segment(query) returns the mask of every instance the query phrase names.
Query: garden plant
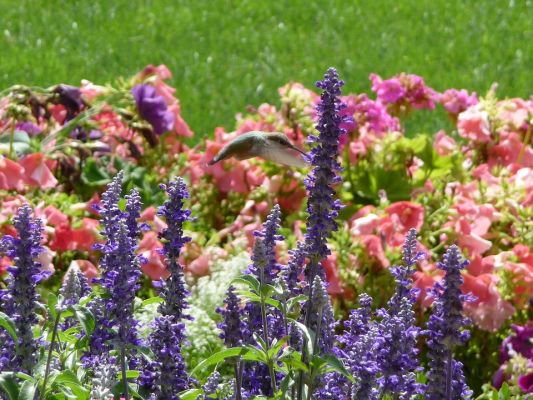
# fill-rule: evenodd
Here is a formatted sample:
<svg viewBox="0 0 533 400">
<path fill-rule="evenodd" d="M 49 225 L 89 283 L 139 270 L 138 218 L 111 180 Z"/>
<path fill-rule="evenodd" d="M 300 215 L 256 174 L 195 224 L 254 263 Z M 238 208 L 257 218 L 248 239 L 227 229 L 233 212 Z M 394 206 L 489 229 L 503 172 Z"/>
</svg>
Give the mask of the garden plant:
<svg viewBox="0 0 533 400">
<path fill-rule="evenodd" d="M 533 99 L 498 99 L 496 84 L 483 96 L 454 88 L 438 94 L 420 76 L 404 73 L 388 78 L 370 75 L 372 94 L 341 94 L 344 83 L 332 67 L 317 84 L 318 93 L 292 81 L 279 89 L 280 105 L 262 104 L 237 114 L 235 131 L 217 128 L 211 138 L 197 139 L 182 116 L 175 89 L 165 83 L 172 75 L 164 65 L 148 66 L 133 77 L 102 86 L 84 80 L 79 87 L 60 84 L 50 88 L 13 86 L 0 94 L 0 398 L 5 399 L 229 399 L 527 399 L 533 392 L 533 326 L 530 312 L 533 296 L 533 146 Z M 257 158 L 213 160 L 225 144 L 248 132 L 281 132 L 295 146 L 306 153 L 299 168 Z M 404 132 L 402 123 L 420 110 L 442 108 L 448 113 L 450 124 L 434 135 Z"/>
</svg>

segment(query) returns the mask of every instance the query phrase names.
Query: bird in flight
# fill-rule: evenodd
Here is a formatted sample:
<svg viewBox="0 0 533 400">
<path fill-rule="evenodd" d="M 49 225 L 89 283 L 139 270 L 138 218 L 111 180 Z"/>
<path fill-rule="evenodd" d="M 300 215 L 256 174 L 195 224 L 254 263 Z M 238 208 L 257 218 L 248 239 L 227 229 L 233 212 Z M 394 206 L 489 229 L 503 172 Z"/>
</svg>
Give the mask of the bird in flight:
<svg viewBox="0 0 533 400">
<path fill-rule="evenodd" d="M 208 162 L 209 167 L 223 160 L 233 157 L 239 160 L 243 160 L 255 157 L 259 157 L 280 164 L 297 167 L 304 167 L 308 164 L 302 156 L 307 156 L 305 152 L 293 145 L 283 133 L 276 132 L 251 131 L 238 136 L 230 142 L 224 146 L 212 160 Z"/>
</svg>

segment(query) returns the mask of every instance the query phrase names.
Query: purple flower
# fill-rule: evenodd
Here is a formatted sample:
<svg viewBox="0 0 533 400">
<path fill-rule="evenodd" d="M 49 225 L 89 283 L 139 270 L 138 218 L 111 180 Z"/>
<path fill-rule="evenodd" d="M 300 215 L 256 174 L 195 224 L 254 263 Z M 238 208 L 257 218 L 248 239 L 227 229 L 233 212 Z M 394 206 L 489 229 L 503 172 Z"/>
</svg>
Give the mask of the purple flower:
<svg viewBox="0 0 533 400">
<path fill-rule="evenodd" d="M 35 287 L 39 282 L 48 277 L 49 273 L 41 269 L 41 264 L 35 260 L 43 250 L 41 245 L 43 228 L 41 220 L 37 218 L 32 218 L 32 208 L 26 204 L 21 207 L 12 221 L 19 237 L 4 236 L 0 242 L 0 250 L 14 261 L 14 265 L 8 268 L 7 290 L 0 292 L 0 302 L 3 306 L 3 310 L 14 322 L 18 340 L 17 346 L 7 333 L 0 327 L 0 338 L 2 342 L 2 349 L 0 355 L 0 371 L 10 370 L 30 373 L 37 360 L 37 344 L 33 336 L 32 326 L 37 323 L 38 295 Z"/>
<path fill-rule="evenodd" d="M 181 178 L 177 178 L 164 185 L 160 186 L 167 192 L 168 200 L 158 209 L 158 214 L 165 219 L 167 226 L 159 235 L 163 243 L 162 253 L 165 257 L 166 266 L 171 275 L 166 281 L 162 281 L 160 295 L 164 299 L 158 308 L 161 316 L 156 319 L 149 341 L 154 357 L 153 361 L 144 366 L 140 379 L 140 384 L 146 389 L 155 394 L 156 399 L 179 399 L 178 393 L 188 388 L 190 383 L 181 352 L 181 347 L 185 339 L 183 319 L 193 319 L 183 312 L 188 306 L 186 299 L 188 292 L 185 286 L 183 269 L 178 260 L 182 246 L 191 239 L 183 235 L 183 223 L 190 219 L 190 210 L 184 209 L 184 200 L 189 197 L 185 183 Z"/>
<path fill-rule="evenodd" d="M 336 193 L 332 186 L 340 182 L 340 176 L 336 173 L 342 169 L 337 159 L 340 137 L 346 132 L 340 126 L 350 118 L 341 116 L 341 112 L 345 107 L 339 97 L 341 93 L 340 89 L 344 84 L 334 68 L 330 68 L 324 76 L 324 80 L 317 82 L 316 86 L 322 89 L 321 99 L 317 107 L 319 119 L 316 127 L 320 136 L 308 136 L 309 143 L 318 143 L 311 151 L 308 157 L 313 169 L 306 178 L 304 182 L 309 193 L 307 208 L 308 213 L 307 230 L 305 237 L 306 253 L 310 260 L 306 270 L 306 278 L 309 285 L 314 281 L 314 277 L 318 274 L 323 280 L 325 276 L 320 262 L 330 254 L 327 244 L 327 239 L 331 233 L 337 229 L 337 224 L 335 220 L 341 207 L 340 201 L 335 199 Z"/>
<path fill-rule="evenodd" d="M 533 372 L 531 372 L 527 374 L 519 377 L 518 381 L 518 385 L 523 392 L 526 393 L 533 393 Z"/>
<path fill-rule="evenodd" d="M 370 79 L 372 82 L 372 89 L 377 95 L 378 100 L 386 104 L 396 103 L 406 95 L 406 90 L 402 85 L 399 79 L 395 77 L 387 80 L 383 80 L 376 74 L 371 74 Z"/>
<path fill-rule="evenodd" d="M 336 323 L 333 312 L 329 296 L 326 289 L 326 286 L 320 277 L 316 276 L 313 283 L 312 298 L 313 309 L 314 311 L 309 317 L 308 321 L 309 325 L 315 332 L 315 341 L 314 350 L 315 354 L 327 354 L 332 352 L 335 336 L 334 331 Z"/>
<path fill-rule="evenodd" d="M 515 333 L 506 338 L 502 343 L 500 349 L 500 362 L 502 363 L 510 359 L 511 357 L 509 353 L 511 349 L 516 352 L 529 359 L 533 359 L 533 326 L 521 326 L 512 324 L 512 327 Z"/>
<path fill-rule="evenodd" d="M 272 284 L 282 267 L 276 262 L 275 247 L 277 241 L 281 241 L 285 238 L 277 233 L 280 227 L 280 217 L 281 213 L 279 205 L 276 204 L 272 209 L 263 225 L 263 230 L 254 232 L 254 236 L 258 239 L 255 240 L 262 243 L 255 250 L 261 254 L 254 254 L 253 264 L 249 267 L 248 272 L 253 274 L 264 284 Z"/>
<path fill-rule="evenodd" d="M 378 380 L 383 393 L 389 393 L 397 396 L 401 399 L 411 399 L 414 395 L 423 393 L 423 387 L 416 383 L 416 373 L 421 369 L 418 360 L 417 338 L 421 331 L 415 324 L 414 304 L 416 300 L 416 293 L 412 288 L 411 284 L 417 261 L 423 258 L 423 253 L 416 253 L 417 237 L 416 229 L 411 229 L 407 235 L 403 247 L 403 266 L 395 266 L 391 268 L 391 272 L 395 278 L 396 284 L 396 292 L 389 301 L 387 310 L 380 310 L 379 314 L 382 318 L 378 328 L 380 338 L 380 342 L 376 349 L 378 366 L 381 374 Z"/>
<path fill-rule="evenodd" d="M 287 288 L 289 294 L 294 296 L 302 293 L 302 289 L 303 283 L 300 278 L 303 272 L 303 268 L 305 264 L 305 256 L 306 256 L 304 243 L 298 242 L 296 250 L 289 250 L 290 259 L 287 265 L 282 268 L 282 276 L 285 284 Z"/>
<path fill-rule="evenodd" d="M 20 122 L 16 124 L 16 130 L 22 131 L 26 132 L 29 136 L 34 136 L 42 132 L 41 128 L 40 128 L 36 125 L 34 123 L 27 121 L 23 121 L 25 122 Z"/>
<path fill-rule="evenodd" d="M 184 317 L 184 311 L 188 306 L 186 300 L 188 292 L 185 286 L 183 269 L 178 260 L 182 247 L 192 239 L 183 235 L 183 223 L 190 220 L 190 210 L 184 208 L 184 202 L 189 196 L 186 185 L 182 178 L 177 178 L 160 187 L 167 192 L 168 200 L 158 210 L 158 215 L 162 216 L 167 223 L 167 227 L 160 233 L 159 237 L 163 243 L 163 247 L 162 252 L 165 257 L 166 266 L 170 274 L 169 278 L 165 281 L 161 283 L 161 290 L 160 294 L 164 301 L 159 307 L 159 312 L 163 315 L 172 315 L 178 320 Z"/>
<path fill-rule="evenodd" d="M 62 295 L 62 300 L 58 306 L 57 309 L 62 312 L 66 310 L 70 306 L 78 304 L 80 299 L 90 293 L 91 289 L 85 276 L 76 266 L 71 266 L 65 275 L 65 279 L 59 293 Z"/>
<path fill-rule="evenodd" d="M 115 339 L 118 346 L 122 347 L 139 345 L 140 341 L 137 335 L 137 327 L 138 323 L 133 316 L 133 305 L 136 293 L 140 286 L 139 281 L 141 274 L 139 257 L 135 254 L 137 238 L 131 237 L 132 231 L 137 232 L 136 228 L 131 225 L 135 223 L 134 218 L 128 218 L 136 208 L 140 207 L 140 203 L 134 190 L 127 198 L 126 209 L 131 210 L 129 214 L 121 211 L 118 206 L 122 185 L 122 172 L 120 172 L 108 186 L 107 190 L 102 196 L 102 203 L 99 208 L 103 229 L 101 233 L 107 241 L 94 247 L 103 253 L 100 263 L 101 275 L 99 281 L 107 295 L 101 300 L 96 299 L 89 305 L 97 321 L 97 327 L 89 339 L 90 348 L 84 359 L 86 365 L 91 365 L 97 355 L 109 347 L 109 339 Z M 135 361 L 132 357 L 130 361 L 133 366 Z M 132 349 L 131 354 L 136 354 Z"/>
<path fill-rule="evenodd" d="M 83 108 L 85 104 L 82 98 L 80 88 L 68 85 L 60 84 L 53 90 L 58 96 L 58 103 L 63 105 L 67 112 L 66 121 L 73 119 Z"/>
<path fill-rule="evenodd" d="M 372 301 L 371 297 L 366 294 L 361 294 L 359 297 L 360 308 L 352 311 L 348 320 L 344 322 L 345 330 L 338 338 L 341 348 L 339 352 L 347 367 L 351 373 L 355 380 L 349 391 L 353 399 L 354 398 L 365 400 L 377 400 L 379 393 L 376 380 L 379 369 L 376 358 L 376 349 L 381 342 L 378 339 L 378 332 L 377 325 L 371 321 L 371 311 Z"/>
<path fill-rule="evenodd" d="M 467 297 L 461 294 L 460 286 L 464 283 L 460 271 L 468 266 L 468 261 L 462 261 L 458 246 L 451 245 L 446 252 L 442 263 L 438 263 L 438 267 L 446 273 L 442 283 L 436 283 L 431 293 L 436 299 L 433 306 L 433 311 L 428 323 L 429 338 L 428 343 L 429 371 L 427 375 L 428 381 L 426 399 L 433 400 L 469 399 L 472 393 L 465 382 L 461 363 L 453 359 L 453 349 L 458 345 L 464 344 L 469 337 L 469 333 L 463 329 L 470 321 L 463 317 L 463 302 Z"/>
<path fill-rule="evenodd" d="M 240 307 L 239 300 L 234 291 L 236 289 L 232 286 L 230 286 L 227 292 L 227 296 L 224 301 L 225 307 L 217 309 L 217 313 L 221 314 L 224 321 L 217 325 L 222 332 L 220 336 L 224 341 L 227 348 L 242 346 L 243 340 L 243 334 L 246 328 L 244 323 L 241 318 L 242 311 Z"/>
<path fill-rule="evenodd" d="M 155 87 L 145 84 L 140 84 L 132 87 L 132 93 L 141 116 L 152 125 L 155 134 L 159 135 L 165 132 L 173 129 L 174 123 L 174 114 L 168 111 L 167 105 L 163 97 L 157 94 Z"/>
<path fill-rule="evenodd" d="M 181 345 L 185 337 L 184 331 L 185 327 L 183 322 L 178 322 L 175 316 L 163 315 L 156 318 L 153 331 L 149 339 L 149 343 L 155 357 L 154 359 L 142 373 L 140 379 L 140 383 L 151 392 L 156 394 L 157 399 L 179 400 L 178 393 L 189 388 L 190 383 L 185 364 L 181 352 Z"/>
</svg>

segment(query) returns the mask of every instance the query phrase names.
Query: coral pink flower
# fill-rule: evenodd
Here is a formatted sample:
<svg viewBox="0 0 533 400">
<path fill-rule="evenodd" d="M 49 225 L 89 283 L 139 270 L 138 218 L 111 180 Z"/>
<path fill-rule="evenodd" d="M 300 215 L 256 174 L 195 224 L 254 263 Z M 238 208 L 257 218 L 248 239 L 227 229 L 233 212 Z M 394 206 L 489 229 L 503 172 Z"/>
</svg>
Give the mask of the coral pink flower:
<svg viewBox="0 0 533 400">
<path fill-rule="evenodd" d="M 209 271 L 210 257 L 206 254 L 202 254 L 187 265 L 186 268 L 187 271 L 192 273 L 193 275 L 198 277 L 208 275 Z"/>
<path fill-rule="evenodd" d="M 56 227 L 54 231 L 54 235 L 50 245 L 53 250 L 60 251 L 76 250 L 81 251 L 92 251 L 93 245 L 97 242 L 97 238 L 99 221 L 91 218 L 83 218 L 82 223 L 80 228 L 74 228 L 68 223 L 64 223 Z"/>
<path fill-rule="evenodd" d="M 492 332 L 497 331 L 508 318 L 514 314 L 515 308 L 508 302 L 502 299 L 498 291 L 496 284 L 498 279 L 495 275 L 489 274 L 484 274 L 474 277 L 467 273 L 463 275 L 464 283 L 461 289 L 465 294 L 470 293 L 477 298 L 474 302 L 467 302 L 464 306 L 465 314 L 473 320 L 477 326 L 484 330 Z"/>
<path fill-rule="evenodd" d="M 418 289 L 418 295 L 417 300 L 424 309 L 432 305 L 434 299 L 428 294 L 428 290 L 433 288 L 434 284 L 441 278 L 437 275 L 431 275 L 425 272 L 421 271 L 415 271 L 413 278 L 413 288 Z"/>
<path fill-rule="evenodd" d="M 5 256 L 1 257 L 0 258 L 0 277 L 2 277 L 2 275 L 6 273 L 8 267 L 12 265 L 11 259 L 9 257 Z"/>
<path fill-rule="evenodd" d="M 322 261 L 322 266 L 324 267 L 328 284 L 327 290 L 330 295 L 340 295 L 344 292 L 340 278 L 338 268 L 337 261 L 337 257 L 336 253 L 331 253 L 327 258 Z"/>
<path fill-rule="evenodd" d="M 488 113 L 477 106 L 474 106 L 459 114 L 457 126 L 459 135 L 474 142 L 481 143 L 486 143 L 491 140 L 490 127 L 488 117 Z"/>
<path fill-rule="evenodd" d="M 151 280 L 167 279 L 170 274 L 165 265 L 164 258 L 160 251 L 163 246 L 157 237 L 157 232 L 150 231 L 145 234 L 140 242 L 138 247 L 139 253 L 146 261 L 145 263 L 141 264 L 141 269 Z"/>
<path fill-rule="evenodd" d="M 362 237 L 362 242 L 364 246 L 369 257 L 374 259 L 378 261 L 380 265 L 384 268 L 388 268 L 391 264 L 385 255 L 381 239 L 375 235 L 366 235 Z"/>
<path fill-rule="evenodd" d="M 457 145 L 454 139 L 446 134 L 444 130 L 440 130 L 435 136 L 434 141 L 434 147 L 437 153 L 441 156 L 446 156 L 456 151 L 457 151 Z"/>
<path fill-rule="evenodd" d="M 57 226 L 63 224 L 68 224 L 69 220 L 67 215 L 60 211 L 60 210 L 51 204 L 43 209 L 36 208 L 36 215 L 40 217 L 44 217 L 46 221 L 46 225 Z"/>
<path fill-rule="evenodd" d="M 56 187 L 58 183 L 57 179 L 54 177 L 47 164 L 44 154 L 40 153 L 34 153 L 21 159 L 18 163 L 25 169 L 24 177 L 27 184 L 45 189 Z"/>
<path fill-rule="evenodd" d="M 13 190 L 22 191 L 24 187 L 25 176 L 24 175 L 24 167 L 18 164 L 18 163 L 0 155 L 0 190 Z"/>
<path fill-rule="evenodd" d="M 393 218 L 398 219 L 401 228 L 403 233 L 406 233 L 408 230 L 413 228 L 419 231 L 422 226 L 424 222 L 424 210 L 423 206 L 407 201 L 401 201 L 392 204 L 384 210 Z"/>
<path fill-rule="evenodd" d="M 67 115 L 67 111 L 65 107 L 61 104 L 56 104 L 50 106 L 49 110 L 53 118 L 61 125 L 64 123 Z"/>
<path fill-rule="evenodd" d="M 526 167 L 533 167 L 533 150 L 530 145 L 525 147 L 523 153 L 522 152 L 523 143 L 519 134 L 515 132 L 500 131 L 499 142 L 493 146 L 489 147 L 488 152 L 488 159 L 487 163 L 491 167 L 499 165 L 508 166 L 512 164 L 519 163 Z"/>
<path fill-rule="evenodd" d="M 519 130 L 524 128 L 528 124 L 528 120 L 533 112 L 533 104 L 519 98 L 512 99 L 503 100 L 497 103 L 498 111 L 497 118 L 505 124 L 505 128 L 515 130 Z"/>
<path fill-rule="evenodd" d="M 480 255 L 476 253 L 470 256 L 470 263 L 468 266 L 468 272 L 470 275 L 475 277 L 480 275 L 493 273 L 495 266 L 494 256 L 484 257 L 484 258 Z"/>
<path fill-rule="evenodd" d="M 98 276 L 98 270 L 95 265 L 91 262 L 87 260 L 80 259 L 76 259 L 72 261 L 69 267 L 69 268 L 76 267 L 83 273 L 91 284 L 92 280 Z"/>
<path fill-rule="evenodd" d="M 87 103 L 91 103 L 95 98 L 107 92 L 108 90 L 106 87 L 93 84 L 93 83 L 87 80 L 83 79 L 81 82 L 80 91 L 84 99 Z"/>
<path fill-rule="evenodd" d="M 356 236 L 361 235 L 368 235 L 372 234 L 379 224 L 380 219 L 377 215 L 373 213 L 369 213 L 364 216 L 352 220 L 351 225 L 351 231 L 350 229 L 351 234 Z"/>
</svg>

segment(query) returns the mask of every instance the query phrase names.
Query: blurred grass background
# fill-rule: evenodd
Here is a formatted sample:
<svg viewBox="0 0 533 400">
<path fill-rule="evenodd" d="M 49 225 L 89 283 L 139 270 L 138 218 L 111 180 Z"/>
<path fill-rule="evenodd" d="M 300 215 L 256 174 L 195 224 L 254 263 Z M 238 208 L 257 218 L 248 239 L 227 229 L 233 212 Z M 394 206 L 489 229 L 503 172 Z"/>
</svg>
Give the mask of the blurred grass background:
<svg viewBox="0 0 533 400">
<path fill-rule="evenodd" d="M 0 89 L 18 83 L 47 86 L 61 82 L 77 85 L 83 77 L 97 83 L 110 82 L 120 76 L 130 76 L 149 64 L 166 64 L 174 74 L 173 84 L 182 103 L 183 114 L 199 138 L 211 133 L 216 126 L 233 127 L 235 113 L 244 111 L 247 104 L 258 105 L 263 102 L 278 102 L 277 88 L 291 80 L 300 81 L 310 88 L 329 66 L 336 66 L 346 82 L 346 92 L 370 91 L 369 72 L 375 72 L 385 77 L 404 71 L 422 75 L 430 86 L 439 91 L 452 87 L 470 89 L 484 95 L 494 81 L 499 83 L 498 96 L 530 96 L 533 92 L 533 2 L 529 0 L 398 0 L 317 1 L 297 0 L 261 1 L 171 0 L 166 1 L 114 0 L 107 1 L 69 0 L 0 0 Z M 407 122 L 407 129 L 432 131 L 442 125 L 444 114 L 419 112 Z"/>
</svg>

